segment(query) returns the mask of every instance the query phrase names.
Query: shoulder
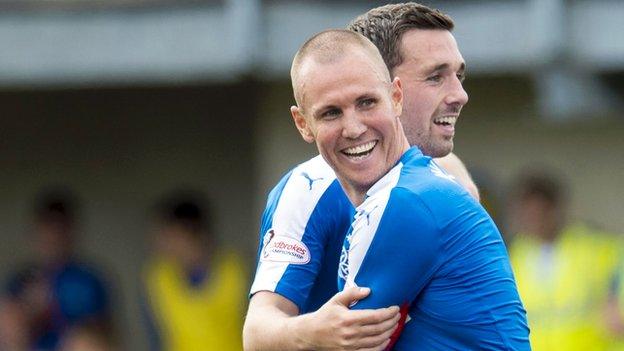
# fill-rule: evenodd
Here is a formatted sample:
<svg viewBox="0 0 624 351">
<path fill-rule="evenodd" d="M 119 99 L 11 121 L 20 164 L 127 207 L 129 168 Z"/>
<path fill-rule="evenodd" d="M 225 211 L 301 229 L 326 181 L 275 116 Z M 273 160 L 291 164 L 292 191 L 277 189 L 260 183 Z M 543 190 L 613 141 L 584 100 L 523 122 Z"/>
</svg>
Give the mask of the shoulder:
<svg viewBox="0 0 624 351">
<path fill-rule="evenodd" d="M 405 153 L 400 162 L 368 190 L 366 199 L 356 210 L 356 223 L 363 218 L 368 224 L 372 220 L 376 222 L 392 220 L 399 221 L 403 225 L 420 220 L 424 217 L 431 217 L 431 213 L 438 204 L 436 202 L 440 201 L 440 197 L 447 198 L 452 191 L 457 191 L 458 185 L 427 156 L 423 156 L 417 148 L 411 148 Z"/>
<path fill-rule="evenodd" d="M 292 231 L 300 235 L 307 226 L 308 222 L 313 221 L 327 222 L 331 218 L 343 215 L 342 209 L 348 209 L 349 206 L 338 206 L 348 201 L 337 180 L 333 171 L 320 155 L 294 168 L 280 190 L 279 197 L 273 200 L 273 204 L 268 205 L 265 215 L 265 233 L 272 228 L 277 230 L 279 235 Z"/>
<path fill-rule="evenodd" d="M 329 197 L 329 202 L 335 202 L 342 197 L 346 198 L 337 181 L 335 174 L 323 158 L 319 155 L 295 167 L 287 173 L 270 193 L 262 219 L 261 235 L 265 235 L 271 229 L 278 228 L 281 235 L 285 231 L 293 231 L 300 234 L 304 229 L 322 200 Z"/>
<path fill-rule="evenodd" d="M 449 174 L 454 177 L 457 182 L 471 194 L 476 200 L 480 199 L 479 191 L 477 186 L 471 176 L 463 162 L 459 158 L 456 154 L 451 153 L 446 156 L 441 158 L 436 158 L 435 162 L 445 170 Z"/>
<path fill-rule="evenodd" d="M 319 196 L 336 180 L 336 175 L 329 165 L 325 162 L 323 158 L 319 155 L 299 165 L 291 170 L 288 180 L 284 185 L 284 191 L 289 196 L 295 196 L 303 198 Z"/>
<path fill-rule="evenodd" d="M 384 215 L 387 220 L 401 221 L 404 226 L 410 225 L 422 228 L 427 227 L 434 231 L 444 228 L 453 223 L 469 221 L 473 223 L 487 219 L 487 214 L 475 199 L 450 176 L 438 166 L 428 157 L 423 156 L 416 159 L 408 160 L 403 166 L 396 184 L 389 193 Z"/>
<path fill-rule="evenodd" d="M 325 162 L 323 158 L 319 155 L 295 167 L 284 175 L 275 187 L 271 191 L 268 197 L 267 208 L 273 207 L 281 203 L 285 203 L 289 206 L 295 203 L 299 205 L 309 206 L 314 205 L 325 192 L 336 180 L 335 174 L 329 165 Z M 298 207 L 292 206 L 293 209 Z"/>
<path fill-rule="evenodd" d="M 453 176 L 448 174 L 427 156 L 415 162 L 406 163 L 396 186 L 393 190 L 393 195 L 394 201 L 419 201 L 433 210 L 440 207 L 445 208 L 454 204 L 466 202 L 475 202 L 463 187 L 457 183 Z"/>
<path fill-rule="evenodd" d="M 440 189 L 446 192 L 464 191 L 453 175 L 449 174 L 446 170 L 441 167 L 430 157 L 421 155 L 416 155 L 405 160 L 400 180 L 397 185 L 403 187 L 407 188 L 415 192 L 425 193 L 426 190 L 436 189 Z"/>
</svg>

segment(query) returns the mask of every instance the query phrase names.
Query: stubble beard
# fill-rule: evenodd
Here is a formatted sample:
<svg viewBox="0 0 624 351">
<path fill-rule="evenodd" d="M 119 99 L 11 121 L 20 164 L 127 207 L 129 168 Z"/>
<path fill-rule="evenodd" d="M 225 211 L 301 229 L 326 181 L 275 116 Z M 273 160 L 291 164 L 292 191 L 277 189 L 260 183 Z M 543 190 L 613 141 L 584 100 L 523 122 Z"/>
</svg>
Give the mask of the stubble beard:
<svg viewBox="0 0 624 351">
<path fill-rule="evenodd" d="M 438 158 L 446 156 L 453 151 L 454 144 L 452 138 L 448 139 L 436 140 L 430 137 L 426 141 L 421 148 L 423 154 L 434 158 Z"/>
<path fill-rule="evenodd" d="M 446 139 L 442 137 L 435 138 L 429 129 L 428 133 L 424 133 L 416 129 L 406 129 L 405 131 L 411 146 L 417 146 L 424 155 L 436 158 L 443 157 L 452 152 L 454 146 L 453 137 Z"/>
</svg>

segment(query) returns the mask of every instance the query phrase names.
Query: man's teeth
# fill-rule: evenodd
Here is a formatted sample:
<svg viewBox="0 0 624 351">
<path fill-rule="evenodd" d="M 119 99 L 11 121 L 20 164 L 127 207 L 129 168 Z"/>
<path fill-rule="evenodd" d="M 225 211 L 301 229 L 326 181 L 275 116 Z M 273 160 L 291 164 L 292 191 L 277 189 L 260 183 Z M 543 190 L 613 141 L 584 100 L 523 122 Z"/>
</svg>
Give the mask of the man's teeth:
<svg viewBox="0 0 624 351">
<path fill-rule="evenodd" d="M 349 148 L 343 150 L 344 153 L 350 156 L 357 156 L 368 153 L 369 152 L 374 148 L 377 142 L 378 141 L 371 141 L 371 142 L 353 147 Z"/>
<path fill-rule="evenodd" d="M 435 119 L 434 118 L 434 123 L 439 124 L 448 124 L 454 126 L 457 120 L 457 117 L 451 116 L 446 116 L 444 117 L 439 117 Z"/>
</svg>

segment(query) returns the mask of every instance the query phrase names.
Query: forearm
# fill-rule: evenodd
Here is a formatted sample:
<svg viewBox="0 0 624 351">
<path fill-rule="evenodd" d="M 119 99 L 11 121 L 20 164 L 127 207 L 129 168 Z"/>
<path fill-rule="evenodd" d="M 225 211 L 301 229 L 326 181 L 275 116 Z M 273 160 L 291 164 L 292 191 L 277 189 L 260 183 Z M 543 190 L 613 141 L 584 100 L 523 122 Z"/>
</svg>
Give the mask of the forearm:
<svg viewBox="0 0 624 351">
<path fill-rule="evenodd" d="M 366 350 L 375 351 L 384 349 L 399 320 L 399 310 L 396 306 L 374 310 L 358 311 L 349 311 L 348 306 L 354 301 L 361 300 L 369 294 L 369 289 L 360 289 L 351 288 L 335 295 L 318 310 L 309 314 L 297 315 L 298 309 L 293 303 L 277 294 L 268 292 L 259 292 L 251 298 L 248 314 L 243 331 L 244 349 L 248 351 L 268 350 L 272 351 L 313 350 L 321 351 L 348 350 Z"/>
<path fill-rule="evenodd" d="M 257 351 L 268 350 L 270 351 L 311 350 L 304 342 L 306 329 L 302 327 L 306 324 L 305 319 L 309 318 L 307 315 L 297 316 L 297 310 L 291 306 L 287 306 L 262 303 L 263 296 L 254 296 L 250 302 L 249 310 L 245 322 L 243 330 L 243 340 L 244 350 L 249 351 Z"/>
</svg>

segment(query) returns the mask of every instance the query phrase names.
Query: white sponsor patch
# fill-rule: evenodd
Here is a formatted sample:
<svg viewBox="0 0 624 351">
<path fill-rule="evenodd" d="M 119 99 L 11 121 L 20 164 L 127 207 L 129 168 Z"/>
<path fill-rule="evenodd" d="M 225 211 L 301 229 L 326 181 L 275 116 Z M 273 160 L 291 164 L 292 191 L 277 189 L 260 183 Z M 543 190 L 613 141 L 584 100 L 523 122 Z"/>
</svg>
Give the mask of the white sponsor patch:
<svg viewBox="0 0 624 351">
<path fill-rule="evenodd" d="M 307 264 L 310 260 L 310 253 L 308 247 L 302 242 L 293 238 L 281 235 L 277 235 L 273 229 L 270 229 L 265 235 L 263 241 L 263 250 L 261 256 L 261 261 L 278 262 L 285 262 L 293 264 Z"/>
</svg>

